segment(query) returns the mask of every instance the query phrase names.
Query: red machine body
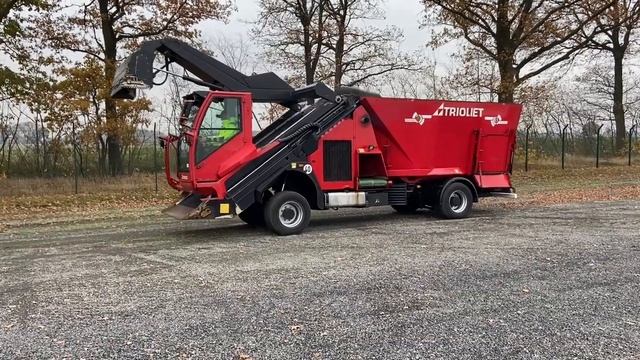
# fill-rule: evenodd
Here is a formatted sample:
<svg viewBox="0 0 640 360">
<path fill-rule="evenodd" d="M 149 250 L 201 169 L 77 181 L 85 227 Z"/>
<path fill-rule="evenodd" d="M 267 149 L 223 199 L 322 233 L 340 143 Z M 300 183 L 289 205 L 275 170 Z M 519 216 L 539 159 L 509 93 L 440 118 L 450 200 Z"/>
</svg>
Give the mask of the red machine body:
<svg viewBox="0 0 640 360">
<path fill-rule="evenodd" d="M 363 207 L 389 205 L 402 214 L 426 208 L 447 219 L 460 219 L 469 216 L 474 202 L 485 196 L 516 197 L 510 178 L 517 128 L 522 109 L 520 105 L 453 101 L 387 98 L 355 88 L 331 89 L 321 82 L 295 89 L 273 73 L 245 75 L 185 43 L 175 39 L 159 39 L 144 43 L 119 66 L 114 79 L 111 95 L 116 98 L 135 99 L 136 89 L 153 87 L 155 74 L 166 69 L 154 69 L 155 55 L 162 54 L 167 65 L 174 61 L 198 77 L 181 76 L 186 80 L 211 89 L 187 95 L 179 122 L 179 135 L 168 135 L 164 139 L 166 173 L 169 184 L 182 193 L 182 199 L 164 212 L 179 219 L 208 218 L 237 215 L 244 221 L 254 226 L 264 225 L 280 235 L 298 234 L 308 225 L 312 209 L 322 210 L 345 207 Z M 257 134 L 253 134 L 253 102 L 281 104 L 288 111 Z"/>
<path fill-rule="evenodd" d="M 455 177 L 466 177 L 474 181 L 478 189 L 497 190 L 511 189 L 510 174 L 518 124 L 521 112 L 521 105 L 506 104 L 368 97 L 362 99 L 361 103 L 351 115 L 339 121 L 321 137 L 317 150 L 307 158 L 321 190 L 326 192 L 335 191 L 359 190 L 359 180 L 366 178 L 384 178 L 392 182 L 395 178 L 412 185 L 425 180 Z M 197 164 L 182 172 L 175 172 L 176 166 L 171 163 L 173 149 L 166 147 L 165 166 L 169 184 L 179 191 L 224 198 L 226 194 L 225 181 L 244 165 L 266 153 L 278 145 L 277 141 L 260 148 L 253 143 L 251 131 L 244 131 L 199 163 L 195 161 L 196 147 L 191 147 L 188 155 L 189 163 Z M 325 141 L 347 141 L 350 149 L 350 177 L 344 180 L 328 179 L 325 175 Z M 201 107 L 205 110 L 214 98 L 239 98 L 242 104 L 242 129 L 252 129 L 252 105 L 250 93 L 211 92 Z M 206 113 L 202 111 L 196 115 L 194 130 L 184 134 L 189 138 L 196 139 Z"/>
<path fill-rule="evenodd" d="M 325 130 L 315 136 L 304 132 L 304 125 L 292 133 L 289 117 L 271 131 L 275 135 L 268 141 L 252 136 L 252 102 L 250 93 L 210 91 L 201 95 L 201 100 L 188 102 L 183 113 L 192 112 L 190 106 L 197 106 L 191 127 L 180 136 L 170 136 L 165 139 L 165 160 L 169 185 L 187 195 L 176 205 L 167 209 L 167 213 L 179 219 L 215 217 L 236 214 L 251 216 L 250 223 L 262 218 L 267 199 L 285 188 L 304 195 L 311 209 L 391 205 L 400 211 L 411 211 L 423 207 L 435 207 L 445 201 L 453 201 L 451 208 L 466 203 L 463 215 L 467 215 L 471 201 L 477 201 L 480 197 L 496 195 L 516 197 L 510 178 L 517 128 L 522 109 L 521 105 L 370 97 L 361 97 L 344 116 L 332 120 Z M 236 135 L 204 158 L 198 159 L 199 146 L 204 140 L 201 133 L 210 107 L 214 104 L 235 98 L 240 105 L 241 124 Z M 305 154 L 291 155 L 267 173 L 255 173 L 283 151 L 291 136 L 303 139 L 309 138 L 314 147 Z M 442 200 L 443 194 L 449 183 L 465 184 L 467 200 Z M 240 181 L 254 181 L 263 184 L 230 194 Z M 187 166 L 171 163 L 182 158 Z M 253 196 L 242 205 L 237 199 L 246 199 L 248 194 Z M 452 211 L 449 217 L 463 217 Z"/>
<path fill-rule="evenodd" d="M 352 142 L 352 154 L 353 172 L 351 180 L 341 181 L 321 181 L 325 176 L 318 176 L 322 189 L 328 191 L 358 189 L 358 179 L 376 177 L 397 178 L 408 183 L 415 183 L 425 180 L 460 176 L 473 178 L 480 189 L 508 189 L 512 187 L 509 176 L 516 137 L 516 132 L 521 112 L 521 106 L 490 103 L 480 103 L 369 97 L 362 99 L 362 104 L 350 117 L 343 120 L 323 136 L 322 140 L 343 140 Z M 323 171 L 323 141 L 320 147 L 309 159 L 319 173 Z"/>
</svg>

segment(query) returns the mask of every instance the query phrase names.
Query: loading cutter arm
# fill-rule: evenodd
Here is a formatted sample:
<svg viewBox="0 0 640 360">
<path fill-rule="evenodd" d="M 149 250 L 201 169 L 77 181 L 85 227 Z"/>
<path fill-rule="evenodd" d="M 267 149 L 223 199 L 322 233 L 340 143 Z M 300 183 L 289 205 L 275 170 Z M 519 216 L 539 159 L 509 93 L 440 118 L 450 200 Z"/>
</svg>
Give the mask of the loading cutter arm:
<svg viewBox="0 0 640 360">
<path fill-rule="evenodd" d="M 303 101 L 321 98 L 330 101 L 336 101 L 336 93 L 323 83 L 318 83 L 297 89 L 293 88 L 284 80 L 272 72 L 247 76 L 184 42 L 173 38 L 153 40 L 142 43 L 140 48 L 123 61 L 117 69 L 112 84 L 111 97 L 122 99 L 134 99 L 138 89 L 147 89 L 154 86 L 153 80 L 158 71 L 154 66 L 155 57 L 158 53 L 165 56 L 165 68 L 171 63 L 175 63 L 181 66 L 196 77 L 183 76 L 183 78 L 199 85 L 208 87 L 213 90 L 251 93 L 254 102 L 271 103 L 278 103 L 287 107 L 292 107 Z"/>
</svg>

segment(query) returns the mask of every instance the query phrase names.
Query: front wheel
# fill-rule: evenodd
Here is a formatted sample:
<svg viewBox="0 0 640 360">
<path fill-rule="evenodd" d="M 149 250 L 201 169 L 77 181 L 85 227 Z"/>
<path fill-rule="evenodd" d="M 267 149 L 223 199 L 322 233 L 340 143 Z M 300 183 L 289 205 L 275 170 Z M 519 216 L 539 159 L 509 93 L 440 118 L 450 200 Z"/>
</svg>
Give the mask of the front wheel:
<svg viewBox="0 0 640 360">
<path fill-rule="evenodd" d="M 309 224 L 311 215 L 311 211 L 309 203 L 303 196 L 296 192 L 288 191 L 284 191 L 275 194 L 266 204 L 264 208 L 264 219 L 267 227 L 277 234 L 283 236 L 301 233 Z"/>
<path fill-rule="evenodd" d="M 440 202 L 438 205 L 438 213 L 443 217 L 447 219 L 459 219 L 468 217 L 471 213 L 473 202 L 473 196 L 469 187 L 462 183 L 452 183 L 442 190 L 440 198 Z"/>
</svg>

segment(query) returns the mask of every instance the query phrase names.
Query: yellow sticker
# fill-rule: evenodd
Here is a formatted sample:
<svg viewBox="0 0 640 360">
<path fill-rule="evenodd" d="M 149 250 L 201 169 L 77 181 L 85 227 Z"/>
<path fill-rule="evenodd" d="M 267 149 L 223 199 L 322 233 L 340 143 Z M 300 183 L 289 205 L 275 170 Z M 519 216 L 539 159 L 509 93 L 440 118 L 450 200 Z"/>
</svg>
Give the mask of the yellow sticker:
<svg viewBox="0 0 640 360">
<path fill-rule="evenodd" d="M 229 214 L 230 212 L 230 207 L 228 203 L 221 203 L 220 206 L 220 214 Z"/>
<path fill-rule="evenodd" d="M 297 163 L 291 163 L 291 167 L 292 169 L 296 169 L 297 167 Z"/>
</svg>

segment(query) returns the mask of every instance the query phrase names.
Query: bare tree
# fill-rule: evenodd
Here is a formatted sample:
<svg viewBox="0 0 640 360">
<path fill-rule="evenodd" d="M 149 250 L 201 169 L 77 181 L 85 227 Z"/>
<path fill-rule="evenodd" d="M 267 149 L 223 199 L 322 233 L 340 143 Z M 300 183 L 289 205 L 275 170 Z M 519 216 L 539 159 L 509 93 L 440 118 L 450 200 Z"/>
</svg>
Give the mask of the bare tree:
<svg viewBox="0 0 640 360">
<path fill-rule="evenodd" d="M 432 62 L 426 63 L 422 69 L 417 71 L 411 70 L 401 70 L 381 76 L 381 81 L 374 87 L 382 94 L 396 97 L 407 98 L 439 99 L 448 97 L 447 92 L 448 88 L 444 82 L 445 76 L 437 74 L 437 64 L 434 59 Z"/>
<path fill-rule="evenodd" d="M 398 46 L 404 35 L 397 27 L 387 27 L 381 28 L 371 25 L 372 21 L 384 18 L 381 6 L 382 0 L 260 0 L 261 11 L 253 30 L 254 34 L 265 48 L 269 59 L 275 64 L 293 72 L 291 80 L 295 81 L 301 69 L 304 69 L 304 83 L 310 84 L 318 80 L 331 80 L 336 87 L 346 84 L 355 85 L 366 83 L 384 74 L 398 70 L 417 70 L 421 68 L 420 62 L 416 56 L 402 52 Z"/>
<path fill-rule="evenodd" d="M 419 58 L 403 52 L 397 47 L 403 38 L 403 32 L 396 27 L 390 26 L 379 28 L 371 25 L 371 21 L 385 19 L 380 0 L 326 0 L 327 14 L 330 20 L 328 24 L 328 34 L 325 38 L 325 43 L 332 55 L 330 62 L 333 68 L 332 75 L 335 88 L 345 84 L 350 86 L 357 85 L 375 77 L 399 70 L 417 71 L 421 68 Z"/>
<path fill-rule="evenodd" d="M 6 161 L 6 174 L 8 175 L 11 170 L 11 163 L 13 148 L 15 146 L 17 139 L 17 133 L 21 123 L 20 122 L 21 118 L 18 114 L 18 116 L 14 116 L 15 120 L 15 124 L 12 132 L 8 138 L 8 143 L 6 147 L 7 154 Z M 3 158 L 5 149 L 3 145 Z"/>
<path fill-rule="evenodd" d="M 161 119 L 163 119 L 166 125 L 166 129 L 167 133 L 178 133 L 180 128 L 179 123 L 179 118 L 183 105 L 183 97 L 189 93 L 195 90 L 195 88 L 193 84 L 177 76 L 168 76 L 167 81 L 167 85 L 164 92 L 164 98 L 168 100 L 162 102 L 157 109 Z M 163 132 L 161 128 L 159 132 Z M 170 65 L 171 68 L 174 65 Z"/>
<path fill-rule="evenodd" d="M 256 55 L 251 50 L 250 43 L 240 34 L 234 35 L 218 34 L 204 42 L 204 48 L 213 53 L 213 56 L 227 65 L 243 73 L 250 74 L 255 72 L 258 66 Z"/>
<path fill-rule="evenodd" d="M 266 49 L 267 56 L 270 61 L 288 70 L 296 71 L 304 68 L 304 76 L 303 83 L 312 85 L 318 78 L 317 74 L 321 58 L 326 51 L 324 44 L 324 37 L 326 33 L 326 0 L 259 0 L 260 11 L 252 32 L 254 36 Z"/>
<path fill-rule="evenodd" d="M 600 30 L 588 25 L 610 7 L 611 3 L 603 1 L 592 7 L 592 11 L 584 12 L 581 7 L 587 0 L 463 0 L 459 1 L 439 0 L 421 0 L 425 5 L 426 13 L 425 24 L 444 25 L 443 30 L 437 32 L 430 43 L 435 46 L 452 39 L 463 38 L 470 44 L 483 52 L 497 64 L 500 76 L 498 96 L 500 102 L 513 102 L 515 90 L 518 86 L 548 70 L 571 59 L 587 45 Z"/>
<path fill-rule="evenodd" d="M 14 104 L 12 104 L 7 101 L 2 101 L 0 109 L 0 178 L 6 176 L 10 173 L 11 163 L 11 158 L 13 147 L 16 141 L 16 136 L 20 123 L 21 115 L 16 116 L 13 108 Z"/>
<path fill-rule="evenodd" d="M 473 101 L 496 101 L 499 85 L 499 79 L 497 66 L 493 60 L 477 48 L 464 46 L 460 52 L 452 55 L 451 57 L 454 62 L 454 67 L 448 71 L 443 82 L 446 85 L 448 97 L 460 100 Z"/>
<path fill-rule="evenodd" d="M 624 62 L 626 57 L 635 50 L 633 46 L 637 41 L 635 34 L 640 26 L 640 2 L 633 0 L 615 0 L 607 10 L 594 18 L 595 27 L 600 31 L 600 35 L 594 37 L 584 36 L 590 40 L 589 47 L 597 51 L 607 53 L 613 57 L 613 84 L 607 81 L 612 86 L 604 91 L 605 94 L 611 94 L 613 103 L 613 114 L 616 126 L 616 150 L 621 150 L 625 144 L 626 123 L 625 118 L 625 105 Z M 585 6 L 585 11 L 589 12 L 593 11 L 593 6 Z"/>
<path fill-rule="evenodd" d="M 625 79 L 625 85 L 622 90 L 623 92 L 621 96 L 618 93 L 620 89 L 615 76 L 611 76 L 614 65 L 610 64 L 597 64 L 588 68 L 584 73 L 577 77 L 575 82 L 577 87 L 581 89 L 580 96 L 588 107 L 591 113 L 601 119 L 610 119 L 612 114 L 611 108 L 616 109 L 615 103 L 622 97 L 622 104 L 618 107 L 623 109 L 623 118 L 636 111 L 640 110 L 640 82 L 633 72 L 628 69 L 623 69 L 622 77 Z M 617 150 L 621 150 L 619 142 L 625 143 L 626 127 L 619 128 L 618 117 L 614 116 L 616 135 L 616 146 Z M 619 140 L 621 136 L 623 140 Z"/>
</svg>

